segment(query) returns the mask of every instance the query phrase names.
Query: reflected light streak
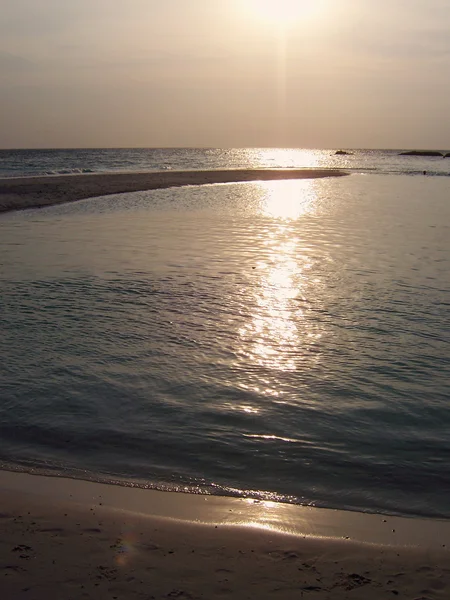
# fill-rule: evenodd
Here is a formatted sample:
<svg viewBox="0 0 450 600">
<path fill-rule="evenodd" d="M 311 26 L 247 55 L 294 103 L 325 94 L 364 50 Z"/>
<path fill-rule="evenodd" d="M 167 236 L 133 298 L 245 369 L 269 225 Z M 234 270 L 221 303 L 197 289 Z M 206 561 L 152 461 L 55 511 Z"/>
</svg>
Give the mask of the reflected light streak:
<svg viewBox="0 0 450 600">
<path fill-rule="evenodd" d="M 275 435 L 257 434 L 244 434 L 243 433 L 244 437 L 257 439 L 270 440 L 274 440 L 283 441 L 289 443 L 298 443 L 305 444 L 304 440 L 297 439 L 279 436 Z"/>
<path fill-rule="evenodd" d="M 315 210 L 317 197 L 316 182 L 313 180 L 303 179 L 305 180 L 286 180 L 278 181 L 256 182 L 261 194 L 261 211 L 265 216 L 287 220 L 292 219 L 296 219 Z"/>
<path fill-rule="evenodd" d="M 248 414 L 258 414 L 261 412 L 259 408 L 249 405 L 238 405 L 230 403 L 224 403 L 223 408 L 227 410 L 241 412 Z M 239 387 L 241 387 L 245 389 L 244 385 Z"/>
<path fill-rule="evenodd" d="M 312 265 L 310 259 L 302 251 L 296 221 L 300 216 L 314 211 L 317 198 L 313 181 L 309 180 L 284 181 L 255 183 L 261 193 L 260 208 L 262 215 L 271 219 L 271 223 L 264 231 L 264 256 L 258 266 L 259 281 L 255 287 L 254 305 L 251 318 L 240 328 L 240 354 L 252 363 L 275 372 L 292 372 L 305 365 L 305 358 L 309 363 L 317 361 L 317 356 L 313 359 L 307 351 L 316 341 L 317 335 L 312 332 L 311 324 L 305 315 L 306 301 L 304 288 L 307 287 L 310 295 L 311 281 L 308 272 Z M 279 387 L 275 378 L 266 389 Z M 260 392 L 260 388 L 252 387 L 254 391 Z"/>
<path fill-rule="evenodd" d="M 248 354 L 252 361 L 262 366 L 268 366 L 278 370 L 289 371 L 296 370 L 295 359 L 290 356 L 290 351 L 299 344 L 298 333 L 296 321 L 302 316 L 302 311 L 292 305 L 292 301 L 299 293 L 294 277 L 298 272 L 298 265 L 294 258 L 295 243 L 278 244 L 273 240 L 271 250 L 272 265 L 268 269 L 261 277 L 258 296 L 256 298 L 256 313 L 252 320 L 244 325 L 240 330 L 241 338 L 246 342 L 250 342 L 250 348 Z"/>
<path fill-rule="evenodd" d="M 245 501 L 248 506 L 249 511 L 246 516 L 247 511 L 242 511 L 241 515 L 236 524 L 247 527 L 282 533 L 293 533 L 292 528 L 285 518 L 285 513 L 293 509 L 291 505 L 276 502 L 263 500 L 245 499 Z M 307 519 L 303 519 L 298 517 L 296 525 L 300 526 L 301 530 L 308 530 Z"/>
<path fill-rule="evenodd" d="M 275 168 L 312 168 L 325 166 L 323 156 L 313 150 L 296 149 L 286 148 L 270 148 L 266 149 L 259 149 L 253 160 L 261 162 L 259 166 L 265 166 L 269 165 Z"/>
</svg>

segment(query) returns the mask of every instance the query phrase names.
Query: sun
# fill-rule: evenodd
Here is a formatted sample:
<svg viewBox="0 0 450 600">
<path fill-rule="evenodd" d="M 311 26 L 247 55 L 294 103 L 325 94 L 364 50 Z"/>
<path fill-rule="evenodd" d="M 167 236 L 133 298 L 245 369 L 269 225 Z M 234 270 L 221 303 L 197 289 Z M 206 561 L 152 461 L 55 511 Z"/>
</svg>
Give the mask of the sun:
<svg viewBox="0 0 450 600">
<path fill-rule="evenodd" d="M 296 22 L 312 17 L 318 10 L 320 6 L 320 0 L 247 0 L 248 6 L 253 16 L 278 26 L 288 26 Z"/>
</svg>

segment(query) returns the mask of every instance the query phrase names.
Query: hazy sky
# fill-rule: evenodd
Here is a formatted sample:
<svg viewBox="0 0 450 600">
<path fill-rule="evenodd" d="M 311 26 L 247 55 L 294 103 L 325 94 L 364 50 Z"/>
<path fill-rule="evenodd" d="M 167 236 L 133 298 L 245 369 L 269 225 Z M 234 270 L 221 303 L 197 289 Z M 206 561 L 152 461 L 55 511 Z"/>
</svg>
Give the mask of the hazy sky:
<svg viewBox="0 0 450 600">
<path fill-rule="evenodd" d="M 0 0 L 0 147 L 70 147 L 199 146 L 220 147 L 243 146 L 446 148 L 450 147 L 450 0 Z M 275 19 L 274 6 L 282 12 Z"/>
</svg>

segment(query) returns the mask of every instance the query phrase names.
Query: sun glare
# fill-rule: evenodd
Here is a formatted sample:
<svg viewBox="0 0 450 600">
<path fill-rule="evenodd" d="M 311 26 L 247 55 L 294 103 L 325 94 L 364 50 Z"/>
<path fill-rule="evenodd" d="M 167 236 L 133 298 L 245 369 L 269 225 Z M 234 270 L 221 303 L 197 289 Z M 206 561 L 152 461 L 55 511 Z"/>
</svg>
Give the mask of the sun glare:
<svg viewBox="0 0 450 600">
<path fill-rule="evenodd" d="M 283 26 L 287 26 L 313 16 L 318 11 L 320 4 L 320 0 L 247 0 L 250 9 L 253 15 L 275 25 Z"/>
</svg>

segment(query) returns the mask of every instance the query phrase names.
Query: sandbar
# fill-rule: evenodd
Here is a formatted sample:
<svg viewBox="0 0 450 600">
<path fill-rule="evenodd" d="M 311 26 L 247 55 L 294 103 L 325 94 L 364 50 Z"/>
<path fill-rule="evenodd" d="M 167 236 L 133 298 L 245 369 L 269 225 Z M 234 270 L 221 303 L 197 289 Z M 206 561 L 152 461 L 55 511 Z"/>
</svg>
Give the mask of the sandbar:
<svg viewBox="0 0 450 600">
<path fill-rule="evenodd" d="M 31 177 L 7 178 L 0 179 L 0 212 L 37 208 L 84 199 L 114 194 L 182 186 L 257 181 L 335 177 L 347 175 L 344 171 L 321 169 L 236 169 L 232 170 L 172 171 L 103 173 L 99 174 L 83 174 Z"/>
<path fill-rule="evenodd" d="M 433 599 L 450 597 L 450 523 L 445 521 L 388 517 L 284 505 L 250 500 L 165 492 L 18 473 L 0 472 L 0 596 L 2 600 L 63 598 L 68 599 L 204 599 L 221 598 L 270 600 L 287 599 L 341 600 L 353 598 L 372 600 L 383 598 Z"/>
</svg>

